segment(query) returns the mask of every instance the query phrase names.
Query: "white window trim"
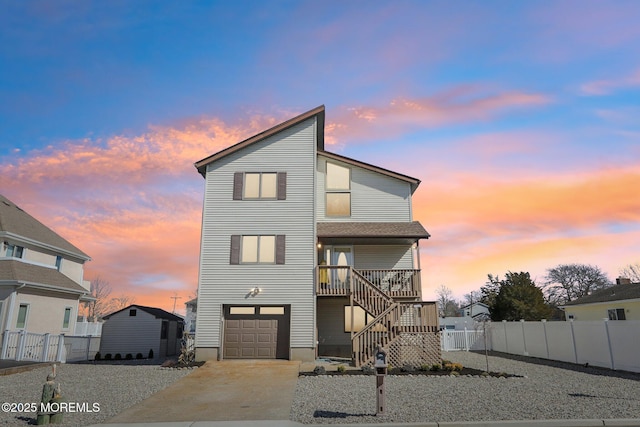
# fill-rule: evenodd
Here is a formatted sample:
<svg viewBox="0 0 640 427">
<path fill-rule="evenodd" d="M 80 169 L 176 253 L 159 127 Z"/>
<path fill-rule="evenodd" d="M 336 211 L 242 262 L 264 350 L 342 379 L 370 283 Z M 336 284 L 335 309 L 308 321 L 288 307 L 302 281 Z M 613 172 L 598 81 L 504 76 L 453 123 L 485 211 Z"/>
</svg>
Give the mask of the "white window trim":
<svg viewBox="0 0 640 427">
<path fill-rule="evenodd" d="M 277 172 L 244 172 L 243 179 L 242 200 L 277 200 L 278 192 L 278 176 Z M 263 175 L 271 175 L 275 175 L 275 195 L 271 197 L 262 197 L 263 187 L 263 183 L 262 179 Z M 247 180 L 246 179 L 247 175 L 259 175 L 258 186 L 258 197 L 246 197 L 247 184 Z"/>
<path fill-rule="evenodd" d="M 259 264 L 264 265 L 272 265 L 276 264 L 276 251 L 277 239 L 276 235 L 242 235 L 240 241 L 240 264 L 247 265 L 255 265 Z M 260 261 L 260 249 L 262 237 L 273 237 L 274 242 L 273 249 L 273 261 L 263 262 Z M 256 253 L 256 257 L 257 261 L 253 262 L 248 262 L 243 260 L 244 248 L 244 237 L 257 237 Z"/>
</svg>

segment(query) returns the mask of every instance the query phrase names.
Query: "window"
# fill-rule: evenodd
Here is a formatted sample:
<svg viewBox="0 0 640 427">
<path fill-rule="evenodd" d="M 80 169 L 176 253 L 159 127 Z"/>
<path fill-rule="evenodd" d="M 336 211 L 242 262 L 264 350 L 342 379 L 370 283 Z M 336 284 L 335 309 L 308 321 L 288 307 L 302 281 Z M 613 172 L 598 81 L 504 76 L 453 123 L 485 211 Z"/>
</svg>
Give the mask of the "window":
<svg viewBox="0 0 640 427">
<path fill-rule="evenodd" d="M 619 309 L 608 309 L 608 316 L 609 320 L 626 320 L 625 310 L 621 308 Z"/>
<path fill-rule="evenodd" d="M 129 312 L 129 316 L 137 316 L 137 309 L 130 309 Z"/>
<path fill-rule="evenodd" d="M 351 215 L 350 169 L 327 161 L 326 166 L 326 216 L 340 216 L 347 217 Z"/>
<path fill-rule="evenodd" d="M 285 264 L 285 235 L 233 235 L 231 238 L 231 247 L 230 264 Z"/>
<path fill-rule="evenodd" d="M 24 329 L 26 325 L 26 323 L 28 312 L 28 304 L 20 304 L 19 307 L 18 316 L 16 324 L 16 328 L 19 329 Z"/>
<path fill-rule="evenodd" d="M 229 310 L 229 314 L 231 315 L 246 314 L 255 314 L 255 307 L 253 306 L 238 306 L 236 307 L 230 307 Z"/>
<path fill-rule="evenodd" d="M 258 200 L 262 199 L 269 200 L 286 200 L 286 172 L 236 172 L 234 175 L 233 200 Z"/>
<path fill-rule="evenodd" d="M 23 247 L 11 244 L 7 244 L 7 249 L 6 256 L 8 257 L 21 258 L 23 257 L 24 249 Z"/>
<path fill-rule="evenodd" d="M 64 312 L 63 327 L 63 329 L 69 329 L 70 320 L 71 314 L 71 309 L 70 307 L 66 307 Z"/>
<path fill-rule="evenodd" d="M 276 306 L 272 307 L 260 307 L 260 314 L 263 315 L 284 315 L 285 313 L 285 307 L 283 306 Z"/>
<path fill-rule="evenodd" d="M 62 256 L 58 255 L 56 258 L 56 262 L 55 265 L 58 271 L 60 271 L 62 262 Z"/>
</svg>

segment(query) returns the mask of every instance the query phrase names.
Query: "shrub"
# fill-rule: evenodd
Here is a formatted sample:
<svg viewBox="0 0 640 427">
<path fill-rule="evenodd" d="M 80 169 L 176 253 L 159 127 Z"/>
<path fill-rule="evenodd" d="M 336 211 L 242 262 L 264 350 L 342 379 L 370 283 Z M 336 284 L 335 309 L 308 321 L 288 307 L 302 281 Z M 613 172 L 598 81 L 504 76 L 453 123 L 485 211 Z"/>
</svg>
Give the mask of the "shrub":
<svg viewBox="0 0 640 427">
<path fill-rule="evenodd" d="M 431 364 L 430 370 L 433 371 L 440 371 L 442 369 L 442 365 L 437 363 L 432 365 Z"/>
<path fill-rule="evenodd" d="M 318 366 L 320 365 L 316 366 L 315 365 L 314 371 L 313 369 L 314 374 L 318 375 L 322 375 L 326 373 L 326 369 L 322 366 Z"/>
<path fill-rule="evenodd" d="M 137 353 L 136 355 L 136 359 L 141 360 L 139 359 L 143 359 L 143 357 L 142 353 Z"/>
<path fill-rule="evenodd" d="M 111 353 L 107 353 L 104 358 L 104 360 L 110 360 L 112 359 L 112 355 Z"/>
<path fill-rule="evenodd" d="M 125 357 L 126 360 L 132 360 L 133 358 L 132 354 L 131 353 L 127 353 Z"/>
<path fill-rule="evenodd" d="M 458 363 L 455 363 L 449 362 L 444 364 L 444 369 L 448 371 L 455 372 L 457 372 L 462 371 L 463 367 L 463 365 Z"/>
<path fill-rule="evenodd" d="M 148 355 L 148 359 L 152 359 L 154 358 L 154 354 L 153 349 L 150 349 Z"/>
<path fill-rule="evenodd" d="M 97 352 L 96 353 L 94 359 L 94 360 L 98 361 L 101 360 L 101 355 L 99 351 Z"/>
<path fill-rule="evenodd" d="M 116 353 L 114 359 L 117 360 L 121 360 L 122 358 L 120 353 Z"/>
<path fill-rule="evenodd" d="M 337 372 L 342 373 L 344 373 L 346 371 L 346 367 L 343 365 L 338 365 L 337 368 Z"/>
<path fill-rule="evenodd" d="M 451 371 L 450 375 L 453 376 L 459 376 L 460 374 L 459 372 L 455 371 Z"/>
</svg>

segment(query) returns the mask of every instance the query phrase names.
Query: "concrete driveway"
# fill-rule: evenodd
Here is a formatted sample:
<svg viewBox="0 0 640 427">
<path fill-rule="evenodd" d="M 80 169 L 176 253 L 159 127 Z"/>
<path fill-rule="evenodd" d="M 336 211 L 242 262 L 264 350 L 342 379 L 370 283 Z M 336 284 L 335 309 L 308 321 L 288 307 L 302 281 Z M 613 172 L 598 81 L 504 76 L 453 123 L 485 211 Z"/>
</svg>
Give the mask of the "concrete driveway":
<svg viewBox="0 0 640 427">
<path fill-rule="evenodd" d="M 300 362 L 277 360 L 242 360 L 226 361 L 211 361 L 157 393 L 105 422 L 110 424 L 164 422 L 199 421 L 283 420 L 289 419 L 293 398 L 298 376 Z"/>
</svg>

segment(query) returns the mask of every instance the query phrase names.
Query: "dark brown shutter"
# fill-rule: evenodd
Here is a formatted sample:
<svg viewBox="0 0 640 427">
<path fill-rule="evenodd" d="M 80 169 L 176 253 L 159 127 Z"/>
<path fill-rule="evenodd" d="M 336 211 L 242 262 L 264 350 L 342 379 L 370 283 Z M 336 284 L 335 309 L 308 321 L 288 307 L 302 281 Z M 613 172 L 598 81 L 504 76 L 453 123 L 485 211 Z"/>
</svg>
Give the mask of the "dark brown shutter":
<svg viewBox="0 0 640 427">
<path fill-rule="evenodd" d="M 285 172 L 278 172 L 277 175 L 277 200 L 286 200 L 286 189 L 287 173 Z"/>
<path fill-rule="evenodd" d="M 276 264 L 285 264 L 285 235 L 276 235 Z"/>
<path fill-rule="evenodd" d="M 234 175 L 233 197 L 233 200 L 242 200 L 243 190 L 243 182 L 244 174 L 241 172 L 235 172 Z"/>
<path fill-rule="evenodd" d="M 239 235 L 232 235 L 231 238 L 230 262 L 230 264 L 239 264 L 240 262 L 240 248 L 241 236 Z"/>
</svg>

